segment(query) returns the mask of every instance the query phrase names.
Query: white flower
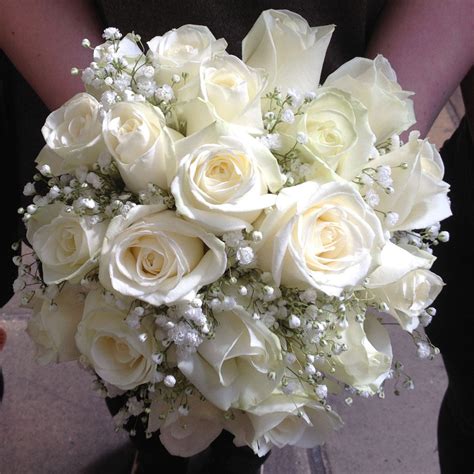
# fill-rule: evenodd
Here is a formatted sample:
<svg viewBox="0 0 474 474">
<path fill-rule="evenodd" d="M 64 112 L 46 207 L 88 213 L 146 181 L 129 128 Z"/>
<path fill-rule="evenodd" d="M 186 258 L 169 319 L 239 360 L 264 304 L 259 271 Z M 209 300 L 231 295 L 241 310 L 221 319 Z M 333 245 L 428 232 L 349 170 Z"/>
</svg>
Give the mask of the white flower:
<svg viewBox="0 0 474 474">
<path fill-rule="evenodd" d="M 265 271 L 271 270 L 275 283 L 305 289 L 311 286 L 333 296 L 337 296 L 346 288 L 358 285 L 377 264 L 379 255 L 385 241 L 378 218 L 351 186 L 340 183 L 330 183 L 322 185 L 311 181 L 300 185 L 284 189 L 278 196 L 275 209 L 264 218 L 259 227 L 264 237 L 257 249 L 257 257 L 259 265 Z"/>
<path fill-rule="evenodd" d="M 246 247 L 241 247 L 237 250 L 236 254 L 236 258 L 238 262 L 242 265 L 248 265 L 254 261 L 254 252 L 252 248 L 248 246 L 244 246 Z"/>
<path fill-rule="evenodd" d="M 44 281 L 48 284 L 61 282 L 66 280 L 77 284 L 85 274 L 97 265 L 94 260 L 100 252 L 108 221 L 99 222 L 93 227 L 88 226 L 86 219 L 71 213 L 64 212 L 64 207 L 60 204 L 52 204 L 39 208 L 28 222 L 27 229 L 27 238 L 41 261 Z"/>
<path fill-rule="evenodd" d="M 192 456 L 206 449 L 209 445 L 221 432 L 223 428 L 224 418 L 223 413 L 207 401 L 200 400 L 199 396 L 194 395 L 186 397 L 187 406 L 185 411 L 180 410 L 170 411 L 168 406 L 159 395 L 154 398 L 150 407 L 150 412 L 147 430 L 151 433 L 160 429 L 160 441 L 171 455 L 186 457 Z"/>
<path fill-rule="evenodd" d="M 291 124 L 294 122 L 295 118 L 293 111 L 291 109 L 287 108 L 287 110 L 286 108 L 282 114 L 282 117 L 281 117 L 284 123 L 285 122 Z"/>
<path fill-rule="evenodd" d="M 85 165 L 89 167 L 94 163 L 104 148 L 101 132 L 100 105 L 94 97 L 86 93 L 78 93 L 58 109 L 50 114 L 41 130 L 47 145 L 36 161 L 39 166 L 46 164 L 50 166 L 53 174 L 68 172 L 80 165 Z"/>
<path fill-rule="evenodd" d="M 391 67 L 388 61 L 383 56 L 379 55 L 373 60 L 364 58 L 355 58 L 344 64 L 327 78 L 323 85 L 342 89 L 361 101 L 368 110 L 370 126 L 377 138 L 377 143 L 381 142 L 395 134 L 401 133 L 415 123 L 413 103 L 409 98 L 413 93 L 404 91 L 397 82 L 396 73 Z"/>
<path fill-rule="evenodd" d="M 164 189 L 168 189 L 172 179 L 175 174 L 177 165 L 173 150 L 173 137 L 177 138 L 179 134 L 166 127 L 164 115 L 159 108 L 148 104 L 133 102 L 120 102 L 112 106 L 105 118 L 103 124 L 103 133 L 105 142 L 109 151 L 112 155 L 124 181 L 130 191 L 137 192 L 146 189 L 148 183 L 155 184 Z"/>
<path fill-rule="evenodd" d="M 380 193 L 380 201 L 377 205 L 377 210 L 387 213 L 392 212 L 398 214 L 398 220 L 390 219 L 384 222 L 384 226 L 391 231 L 400 230 L 408 230 L 425 228 L 446 218 L 451 215 L 449 200 L 447 196 L 449 185 L 442 180 L 444 173 L 444 167 L 440 156 L 435 147 L 428 142 L 417 139 L 416 135 L 412 135 L 408 143 L 393 151 L 379 157 L 371 162 L 371 166 L 378 169 L 378 173 L 383 177 L 389 174 L 393 184 L 393 192 L 389 194 L 384 192 Z"/>
<path fill-rule="evenodd" d="M 243 409 L 254 405 L 268 397 L 280 382 L 284 367 L 279 339 L 260 321 L 255 321 L 241 306 L 236 306 L 230 311 L 223 311 L 215 310 L 214 315 L 217 321 L 214 338 L 203 342 L 196 353 L 185 359 L 178 361 L 178 367 L 191 383 L 193 383 L 206 398 L 220 409 L 226 410 L 232 406 Z M 275 374 L 274 378 L 268 376 L 271 372 Z"/>
<path fill-rule="evenodd" d="M 405 330 L 411 332 L 418 327 L 420 314 L 432 304 L 441 291 L 444 284 L 442 280 L 439 276 L 424 268 L 418 268 L 409 272 L 394 282 L 371 290 L 377 299 L 384 301 L 388 307 L 387 312 L 393 316 Z"/>
<path fill-rule="evenodd" d="M 294 393 L 289 397 L 283 394 L 276 392 L 264 401 L 248 410 L 248 416 L 253 427 L 253 438 L 249 443 L 256 454 L 263 456 L 274 446 L 282 448 L 288 445 L 303 448 L 313 448 L 324 443 L 331 434 L 342 426 L 342 420 L 335 412 L 326 410 L 319 402 L 300 393 Z M 225 428 L 232 430 L 232 425 Z"/>
<path fill-rule="evenodd" d="M 28 182 L 24 187 L 23 194 L 26 196 L 32 196 L 36 194 L 35 184 L 31 182 Z"/>
<path fill-rule="evenodd" d="M 259 216 L 263 209 L 274 204 L 276 197 L 268 191 L 277 191 L 282 185 L 284 180 L 276 160 L 270 152 L 251 136 L 244 134 L 237 134 L 224 130 L 228 135 L 221 135 L 215 124 L 199 133 L 202 137 L 202 142 L 207 143 L 199 146 L 199 137 L 195 136 L 181 142 L 179 148 L 180 153 L 186 155 L 180 162 L 177 175 L 172 184 L 171 191 L 175 198 L 177 210 L 183 215 L 199 223 L 211 232 L 223 233 L 238 229 L 251 229 L 251 225 Z"/>
<path fill-rule="evenodd" d="M 140 327 L 139 331 L 130 327 L 126 322 L 126 314 L 114 305 L 110 305 L 99 290 L 89 292 L 85 301 L 84 314 L 76 334 L 76 345 L 100 377 L 105 381 L 123 390 L 130 390 L 142 384 L 152 381 L 156 366 L 152 359 L 152 354 L 156 353 L 156 343 L 153 336 L 153 325 L 143 321 Z M 143 331 L 147 331 L 148 337 L 140 337 Z"/>
<path fill-rule="evenodd" d="M 430 357 L 431 353 L 431 346 L 427 343 L 423 341 L 421 341 L 417 343 L 417 356 L 422 359 L 425 359 Z"/>
<path fill-rule="evenodd" d="M 264 68 L 270 77 L 265 92 L 271 91 L 278 85 L 285 93 L 289 88 L 305 93 L 316 88 L 318 84 L 325 55 L 333 30 L 335 26 L 310 27 L 305 19 L 295 13 L 285 10 L 266 10 L 261 14 L 252 28 L 242 42 L 242 55 L 244 62 L 253 67 Z"/>
<path fill-rule="evenodd" d="M 376 393 L 382 383 L 389 375 L 392 362 L 392 350 L 389 336 L 386 330 L 378 321 L 376 315 L 367 312 L 363 322 L 358 322 L 354 314 L 350 313 L 346 315 L 348 323 L 347 327 L 339 332 L 341 338 L 339 342 L 347 346 L 347 350 L 331 357 L 331 364 L 335 367 L 335 371 L 332 375 L 337 379 L 361 391 L 366 391 L 372 395 Z"/>
<path fill-rule="evenodd" d="M 228 55 L 216 57 L 203 63 L 200 70 L 200 96 L 209 106 L 213 116 L 226 122 L 236 124 L 258 133 L 262 130 L 263 126 L 261 108 L 261 101 L 262 93 L 266 83 L 261 70 L 251 68 L 235 56 Z"/>
<path fill-rule="evenodd" d="M 67 284 L 62 288 L 60 293 L 54 296 L 54 307 L 47 298 L 36 298 L 33 307 L 33 316 L 28 323 L 27 332 L 36 345 L 36 356 L 39 363 L 44 364 L 55 362 L 64 362 L 78 359 L 80 354 L 76 346 L 74 338 L 77 327 L 82 317 L 84 301 L 80 286 L 74 286 Z"/>
<path fill-rule="evenodd" d="M 311 161 L 317 160 L 323 163 L 347 180 L 353 179 L 368 162 L 368 158 L 375 143 L 375 137 L 369 126 L 367 109 L 360 102 L 344 92 L 336 89 L 320 88 L 316 97 L 309 105 L 304 114 L 298 117 L 293 126 L 287 128 L 286 133 L 292 136 L 302 133 L 307 137 L 306 147 L 302 149 L 303 156 Z"/>
<path fill-rule="evenodd" d="M 121 39 L 122 35 L 118 29 L 114 27 L 109 27 L 104 30 L 103 35 L 102 35 L 104 39 L 109 40 L 116 40 Z"/>
<path fill-rule="evenodd" d="M 226 266 L 225 246 L 221 241 L 197 225 L 179 218 L 174 213 L 159 205 L 145 206 L 137 205 L 125 217 L 119 216 L 112 219 L 106 234 L 100 260 L 100 281 L 105 288 L 145 301 L 156 306 L 168 304 L 185 299 L 192 299 L 201 287 L 215 281 L 224 273 Z"/>
<path fill-rule="evenodd" d="M 157 69 L 157 82 L 171 84 L 175 74 L 180 79 L 182 74 L 186 73 L 186 80 L 175 81 L 179 99 L 188 100 L 197 96 L 199 89 L 199 68 L 203 62 L 217 55 L 225 54 L 226 43 L 224 39 L 217 40 L 206 26 L 196 25 L 185 25 L 169 31 L 162 36 L 153 37 L 148 43 L 153 61 Z"/>
</svg>

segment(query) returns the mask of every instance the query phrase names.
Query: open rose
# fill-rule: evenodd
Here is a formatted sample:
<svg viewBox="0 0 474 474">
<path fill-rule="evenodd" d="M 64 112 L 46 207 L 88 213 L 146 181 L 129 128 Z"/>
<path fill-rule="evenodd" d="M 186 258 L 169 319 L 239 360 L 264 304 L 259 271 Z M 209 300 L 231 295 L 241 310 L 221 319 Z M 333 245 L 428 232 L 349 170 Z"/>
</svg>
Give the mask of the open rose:
<svg viewBox="0 0 474 474">
<path fill-rule="evenodd" d="M 212 125 L 195 136 L 181 141 L 178 150 L 186 155 L 180 162 L 177 175 L 171 186 L 178 211 L 183 215 L 198 222 L 211 232 L 221 233 L 244 228 L 248 230 L 264 209 L 274 204 L 276 197 L 268 191 L 276 192 L 282 185 L 284 180 L 276 160 L 269 150 L 254 138 L 246 134 L 232 134 L 230 129 L 220 131 L 218 125 Z"/>
<path fill-rule="evenodd" d="M 170 412 L 168 403 L 164 402 L 161 396 L 156 396 L 151 403 L 148 427 L 149 432 L 160 430 L 160 440 L 170 454 L 176 456 L 189 457 L 205 450 L 209 445 L 222 432 L 224 421 L 224 413 L 207 401 L 200 399 L 197 395 L 186 396 L 186 407 L 187 413 L 181 413 L 177 410 Z"/>
<path fill-rule="evenodd" d="M 203 63 L 200 70 L 200 96 L 209 106 L 215 118 L 245 127 L 260 133 L 263 128 L 261 106 L 261 97 L 266 81 L 261 70 L 250 68 L 236 56 L 226 55 L 216 57 Z"/>
<path fill-rule="evenodd" d="M 78 283 L 85 274 L 98 265 L 95 258 L 99 255 L 106 229 L 109 221 L 103 221 L 91 225 L 86 218 L 72 213 L 67 213 L 61 204 L 51 204 L 38 209 L 28 223 L 27 230 L 27 237 L 41 262 L 44 282 L 48 284 L 59 283 L 66 280 L 72 283 Z"/>
<path fill-rule="evenodd" d="M 113 157 L 121 175 L 129 190 L 136 192 L 146 189 L 148 183 L 155 184 L 164 189 L 168 189 L 171 181 L 175 174 L 177 165 L 173 150 L 173 137 L 177 138 L 180 134 L 165 126 L 165 118 L 160 109 L 149 104 L 134 102 L 119 102 L 111 107 L 103 122 L 103 133 L 106 145 Z"/>
<path fill-rule="evenodd" d="M 300 185 L 284 189 L 278 196 L 275 209 L 266 216 L 258 227 L 264 236 L 257 254 L 259 265 L 263 270 L 271 271 L 274 279 L 278 284 L 305 289 L 311 286 L 319 289 L 332 296 L 338 296 L 345 288 L 359 285 L 367 275 L 378 263 L 378 259 L 385 242 L 380 223 L 376 215 L 364 202 L 357 191 L 347 184 L 331 183 L 320 185 L 316 182 L 311 181 Z"/>
<path fill-rule="evenodd" d="M 197 224 L 183 220 L 163 206 L 136 206 L 125 217 L 119 216 L 112 219 L 105 237 L 101 255 L 99 276 L 102 284 L 105 288 L 145 301 L 156 306 L 194 297 L 201 287 L 218 279 L 226 270 L 226 256 L 223 242 L 207 232 Z"/>
<path fill-rule="evenodd" d="M 377 299 L 386 303 L 388 307 L 387 312 L 395 318 L 405 330 L 411 332 L 419 326 L 419 317 L 423 310 L 432 304 L 441 291 L 444 285 L 443 280 L 437 275 L 426 269 L 420 268 L 407 273 L 402 279 L 388 285 L 372 289 L 371 292 Z"/>
<path fill-rule="evenodd" d="M 51 167 L 53 174 L 58 174 L 72 171 L 80 165 L 90 166 L 96 162 L 99 155 L 105 148 L 102 136 L 102 125 L 100 117 L 100 104 L 94 97 L 86 93 L 79 93 L 74 96 L 58 109 L 54 111 L 48 116 L 41 130 L 47 145 L 46 149 L 38 156 L 37 161 L 38 165 L 47 164 Z"/>
<path fill-rule="evenodd" d="M 53 302 L 43 297 L 36 297 L 33 306 L 33 316 L 28 323 L 27 332 L 36 345 L 36 356 L 39 364 L 48 364 L 54 362 L 65 362 L 78 359 L 80 355 L 75 342 L 75 334 L 83 313 L 84 301 L 83 287 L 66 284 L 54 298 Z"/>
<path fill-rule="evenodd" d="M 242 56 L 245 63 L 253 67 L 264 68 L 270 76 L 265 92 L 272 91 L 276 85 L 286 92 L 289 87 L 304 92 L 316 89 L 318 85 L 325 54 L 334 29 L 333 25 L 317 27 L 310 27 L 305 19 L 299 15 L 287 10 L 266 10 L 261 14 L 252 28 L 242 42 Z"/>
<path fill-rule="evenodd" d="M 263 456 L 274 446 L 281 448 L 288 445 L 304 448 L 313 448 L 324 443 L 330 434 L 342 426 L 342 420 L 334 411 L 325 409 L 319 402 L 302 394 L 294 394 L 290 397 L 275 391 L 270 397 L 248 410 L 248 416 L 254 429 L 254 438 L 250 444 L 257 455 Z"/>
<path fill-rule="evenodd" d="M 241 306 L 236 306 L 233 310 L 223 311 L 215 311 L 214 315 L 218 323 L 215 330 L 215 337 L 211 340 L 204 341 L 199 347 L 197 352 L 177 362 L 178 367 L 191 383 L 193 383 L 206 398 L 220 409 L 226 410 L 232 407 L 245 409 L 260 402 L 270 395 L 275 387 L 279 384 L 283 373 L 283 368 L 280 343 L 276 335 L 269 330 L 261 321 L 255 321 Z"/>
<path fill-rule="evenodd" d="M 402 230 L 408 230 L 425 228 L 446 218 L 451 215 L 450 204 L 448 196 L 449 184 L 443 181 L 444 167 L 442 160 L 434 145 L 425 140 L 419 140 L 416 134 L 411 134 L 408 143 L 370 162 L 370 166 L 376 169 L 380 166 L 387 166 L 391 168 L 391 175 L 393 192 L 389 194 L 380 191 L 376 184 L 371 185 L 375 191 L 379 191 L 380 201 L 376 207 L 378 211 L 397 213 L 397 219 L 392 223 L 384 221 L 384 226 L 391 231 Z"/>
<path fill-rule="evenodd" d="M 173 74 L 181 77 L 183 73 L 187 74 L 185 80 L 181 80 L 175 87 L 179 100 L 188 100 L 196 97 L 199 91 L 199 70 L 201 63 L 218 54 L 224 54 L 227 44 L 224 39 L 217 40 L 206 26 L 196 25 L 184 25 L 176 29 L 170 30 L 162 36 L 155 37 L 148 42 L 153 63 L 157 69 L 156 79 L 159 84 L 166 83 L 171 85 Z"/>
<path fill-rule="evenodd" d="M 143 321 L 139 329 L 135 329 L 130 327 L 125 320 L 126 314 L 114 305 L 107 302 L 102 291 L 94 290 L 88 294 L 85 302 L 83 318 L 78 327 L 75 339 L 78 348 L 100 377 L 105 381 L 123 390 L 129 390 L 153 380 L 156 364 L 152 361 L 152 356 L 156 350 L 153 331 L 154 327 L 153 321 Z"/>
<path fill-rule="evenodd" d="M 409 98 L 412 94 L 411 92 L 403 91 L 397 80 L 395 72 L 383 56 L 379 55 L 374 60 L 363 58 L 355 58 L 344 64 L 326 79 L 324 86 L 338 88 L 348 92 L 363 103 L 368 110 L 370 125 L 376 136 L 377 144 L 394 135 L 403 132 L 415 123 L 413 101 Z"/>
<path fill-rule="evenodd" d="M 359 101 L 353 98 L 348 94 L 336 89 L 320 88 L 317 93 L 317 97 L 313 100 L 305 110 L 305 114 L 299 116 L 295 122 L 286 128 L 285 133 L 294 136 L 298 133 L 302 133 L 307 137 L 306 150 L 316 158 L 324 163 L 345 179 L 350 180 L 354 178 L 366 164 L 374 149 L 375 137 L 369 126 L 367 110 Z M 302 156 L 308 155 L 303 151 Z"/>
<path fill-rule="evenodd" d="M 331 363 L 335 370 L 332 374 L 336 379 L 352 386 L 359 390 L 375 394 L 390 373 L 392 361 L 392 349 L 389 334 L 378 320 L 375 314 L 367 311 L 364 321 L 359 322 L 352 313 L 347 314 L 347 327 L 339 333 L 340 337 L 339 342 L 346 345 L 347 349 L 339 354 L 331 356 Z M 328 370 L 327 365 L 322 370 Z"/>
</svg>

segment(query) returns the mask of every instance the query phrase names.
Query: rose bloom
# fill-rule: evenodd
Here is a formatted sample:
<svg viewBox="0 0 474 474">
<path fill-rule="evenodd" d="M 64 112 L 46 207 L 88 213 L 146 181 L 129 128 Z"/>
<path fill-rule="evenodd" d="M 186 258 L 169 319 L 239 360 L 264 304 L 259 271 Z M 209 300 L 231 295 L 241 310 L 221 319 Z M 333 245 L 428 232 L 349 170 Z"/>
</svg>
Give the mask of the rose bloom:
<svg viewBox="0 0 474 474">
<path fill-rule="evenodd" d="M 271 271 L 273 278 L 277 284 L 304 289 L 312 286 L 332 296 L 338 296 L 346 288 L 360 285 L 368 273 L 378 265 L 378 259 L 385 242 L 380 222 L 372 209 L 367 206 L 357 191 L 350 185 L 336 182 L 320 185 L 316 182 L 311 181 L 285 189 L 278 195 L 275 209 L 263 218 L 257 227 L 264 235 L 257 252 L 258 264 L 265 271 Z"/>
<path fill-rule="evenodd" d="M 52 204 L 40 208 L 33 214 L 27 225 L 27 237 L 42 264 L 43 279 L 46 284 L 59 283 L 66 280 L 72 283 L 78 283 L 84 275 L 98 265 L 95 258 L 99 255 L 106 229 L 109 221 L 104 221 L 91 225 L 84 218 L 72 213 L 66 213 L 62 204 Z"/>
<path fill-rule="evenodd" d="M 444 284 L 442 279 L 434 273 L 425 269 L 418 269 L 410 272 L 401 279 L 389 285 L 374 289 L 370 292 L 379 299 L 387 304 L 389 308 L 387 312 L 393 316 L 400 324 L 402 328 L 410 332 L 416 329 L 419 324 L 419 317 L 423 310 L 430 306 L 434 301 L 441 291 Z"/>
<path fill-rule="evenodd" d="M 331 357 L 331 363 L 335 370 L 332 376 L 342 382 L 352 386 L 361 391 L 365 391 L 371 394 L 375 394 L 383 382 L 389 375 L 392 363 L 392 350 L 390 337 L 384 326 L 377 319 L 376 314 L 368 311 L 363 322 L 358 322 L 353 313 L 347 313 L 347 327 L 339 331 L 340 338 L 339 343 L 347 345 L 347 350 Z M 329 366 L 325 364 L 318 365 L 319 370 L 328 370 Z"/>
<path fill-rule="evenodd" d="M 119 102 L 111 107 L 103 122 L 103 136 L 108 149 L 112 155 L 123 179 L 129 190 L 138 192 L 146 189 L 148 183 L 155 184 L 164 189 L 168 189 L 171 181 L 175 174 L 177 165 L 173 149 L 173 139 L 180 137 L 179 133 L 165 126 L 165 118 L 160 109 L 149 104 L 133 102 Z"/>
<path fill-rule="evenodd" d="M 196 395 L 186 396 L 186 404 L 189 412 L 185 415 L 176 410 L 170 412 L 168 403 L 164 402 L 161 395 L 157 395 L 151 403 L 148 427 L 149 432 L 160 430 L 160 441 L 171 455 L 185 457 L 189 457 L 205 450 L 210 444 L 222 432 L 224 421 L 224 413 L 207 401 L 201 399 Z"/>
<path fill-rule="evenodd" d="M 171 84 L 173 75 L 181 76 L 184 72 L 187 76 L 186 79 L 179 82 L 174 88 L 177 92 L 178 100 L 188 100 L 196 97 L 199 91 L 199 68 L 203 62 L 219 54 L 225 54 L 227 43 L 223 38 L 217 40 L 207 26 L 195 25 L 184 25 L 178 28 L 168 31 L 162 36 L 155 37 L 147 43 L 149 47 L 153 63 L 157 69 L 156 80 L 158 84 Z"/>
<path fill-rule="evenodd" d="M 234 55 L 217 56 L 206 61 L 200 67 L 200 96 L 207 104 L 215 118 L 231 123 L 242 126 L 260 133 L 263 127 L 261 107 L 261 101 L 262 93 L 266 83 L 262 70 L 251 68 Z"/>
<path fill-rule="evenodd" d="M 357 100 L 340 90 L 327 88 L 319 88 L 317 96 L 305 110 L 305 114 L 298 117 L 295 122 L 286 128 L 284 133 L 293 136 L 290 142 L 292 147 L 297 133 L 304 133 L 308 141 L 300 154 L 311 163 L 311 155 L 315 155 L 313 159 L 319 160 L 347 180 L 352 180 L 368 162 L 370 156 L 374 149 L 375 137 L 369 126 L 367 109 Z"/>
<path fill-rule="evenodd" d="M 370 167 L 390 166 L 394 192 L 388 194 L 382 191 L 374 185 L 374 190 L 379 192 L 380 201 L 376 209 L 383 212 L 396 212 L 399 217 L 392 225 L 384 221 L 383 226 L 391 231 L 419 229 L 425 228 L 446 218 L 451 215 L 450 204 L 448 196 L 449 184 L 443 181 L 444 167 L 442 160 L 434 145 L 425 140 L 419 140 L 416 134 L 410 134 L 409 141 L 404 145 L 370 162 Z M 361 191 L 366 193 L 366 188 Z"/>
<path fill-rule="evenodd" d="M 304 92 L 313 90 L 317 88 L 326 51 L 334 29 L 334 25 L 315 27 L 310 27 L 305 19 L 299 15 L 287 10 L 267 10 L 261 14 L 250 31 L 242 42 L 242 56 L 245 63 L 253 67 L 265 69 L 269 76 L 268 84 L 264 92 L 273 91 L 276 85 L 281 88 L 285 94 L 289 87 Z"/>
<path fill-rule="evenodd" d="M 157 349 L 153 331 L 154 326 L 152 321 L 144 321 L 138 329 L 131 328 L 125 320 L 127 314 L 120 310 L 114 305 L 108 303 L 100 290 L 95 290 L 88 293 L 85 303 L 83 317 L 79 324 L 75 338 L 78 349 L 92 366 L 98 375 L 105 381 L 123 390 L 130 390 L 142 384 L 153 381 L 156 366 L 151 357 Z"/>
<path fill-rule="evenodd" d="M 74 96 L 58 109 L 54 111 L 48 116 L 44 125 L 41 130 L 47 145 L 42 151 L 36 160 L 39 165 L 48 164 L 55 175 L 72 171 L 80 165 L 90 166 L 97 161 L 98 156 L 105 148 L 101 134 L 102 126 L 99 113 L 101 108 L 99 102 L 92 96 L 86 93 L 79 93 Z"/>
<path fill-rule="evenodd" d="M 368 110 L 370 126 L 376 136 L 377 143 L 381 143 L 394 134 L 398 134 L 406 130 L 415 123 L 413 101 L 409 98 L 413 93 L 402 90 L 397 81 L 396 74 L 387 60 L 379 54 L 374 60 L 363 58 L 354 58 L 341 66 L 326 79 L 324 86 L 333 87 L 344 90 L 359 100 Z"/>
<path fill-rule="evenodd" d="M 36 345 L 36 357 L 38 362 L 43 365 L 55 362 L 65 362 L 78 359 L 80 355 L 75 342 L 75 334 L 82 317 L 85 298 L 82 287 L 66 284 L 52 301 L 43 297 L 35 297 L 33 305 L 33 316 L 28 323 L 27 332 Z"/>
<path fill-rule="evenodd" d="M 203 228 L 196 224 L 177 217 L 175 213 L 167 210 L 165 206 L 155 205 L 151 206 L 136 206 L 125 217 L 119 216 L 112 219 L 105 237 L 100 260 L 99 278 L 103 286 L 110 290 L 145 301 L 156 306 L 193 298 L 201 287 L 218 279 L 226 270 L 226 257 L 224 243 L 216 237 L 206 232 Z"/>
<path fill-rule="evenodd" d="M 310 398 L 306 395 L 298 393 L 288 396 L 276 391 L 272 395 L 254 407 L 250 408 L 247 413 L 254 431 L 253 438 L 249 444 L 257 455 L 263 456 L 274 446 L 282 448 L 288 445 L 303 448 L 313 448 L 324 443 L 331 434 L 342 426 L 342 419 L 333 411 L 328 411 L 316 400 Z M 225 429 L 232 431 L 232 424 Z"/>
<path fill-rule="evenodd" d="M 222 410 L 226 410 L 232 407 L 245 409 L 258 403 L 268 397 L 281 381 L 284 367 L 282 361 L 281 349 L 278 337 L 273 333 L 260 321 L 255 321 L 241 306 L 237 306 L 233 309 L 226 311 L 214 311 L 214 316 L 218 323 L 215 329 L 215 335 L 213 339 L 204 341 L 195 353 L 178 361 L 178 367 L 190 382 L 212 403 Z"/>
<path fill-rule="evenodd" d="M 199 223 L 209 231 L 219 234 L 239 229 L 251 230 L 251 225 L 259 216 L 263 209 L 275 204 L 276 196 L 268 191 L 275 192 L 280 189 L 284 181 L 277 162 L 271 152 L 257 140 L 249 135 L 233 133 L 232 129 L 214 124 L 201 132 L 202 140 L 195 137 L 181 142 L 177 148 L 185 156 L 180 161 L 177 175 L 172 184 L 171 191 L 175 198 L 177 209 L 182 215 Z"/>
</svg>

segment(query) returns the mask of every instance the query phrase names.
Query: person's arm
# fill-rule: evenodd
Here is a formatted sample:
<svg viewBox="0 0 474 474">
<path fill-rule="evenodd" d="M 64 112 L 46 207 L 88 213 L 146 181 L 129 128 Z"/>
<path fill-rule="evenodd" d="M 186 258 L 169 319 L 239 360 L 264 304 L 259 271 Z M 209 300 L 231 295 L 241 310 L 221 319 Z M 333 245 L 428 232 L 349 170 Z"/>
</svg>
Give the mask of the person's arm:
<svg viewBox="0 0 474 474">
<path fill-rule="evenodd" d="M 387 3 L 377 24 L 376 29 L 368 47 L 367 56 L 373 58 L 379 53 L 384 55 L 390 62 L 397 74 L 398 81 L 404 89 L 415 92 L 414 100 L 417 123 L 414 128 L 420 130 L 422 137 L 427 134 L 440 111 L 455 89 L 467 74 L 474 62 L 474 3 L 470 0 L 392 0 Z"/>
<path fill-rule="evenodd" d="M 82 38 L 88 38 L 93 46 L 102 43 L 101 34 L 102 27 L 91 0 L 47 0 L 43 1 L 33 0 L 0 0 L 0 47 L 49 108 L 54 109 L 60 106 L 73 95 L 83 89 L 80 78 L 70 76 L 71 67 L 85 67 L 92 59 L 92 51 L 81 47 Z"/>
</svg>

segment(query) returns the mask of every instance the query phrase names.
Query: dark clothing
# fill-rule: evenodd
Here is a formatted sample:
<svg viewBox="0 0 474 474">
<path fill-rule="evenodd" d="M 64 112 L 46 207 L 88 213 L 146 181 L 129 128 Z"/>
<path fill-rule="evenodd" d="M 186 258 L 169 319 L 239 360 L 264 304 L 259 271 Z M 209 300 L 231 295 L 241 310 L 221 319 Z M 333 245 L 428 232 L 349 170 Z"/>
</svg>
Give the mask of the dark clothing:
<svg viewBox="0 0 474 474">
<path fill-rule="evenodd" d="M 149 1 L 145 2 L 112 0 L 96 0 L 105 25 L 118 27 L 123 33 L 136 30 L 146 41 L 171 29 L 187 24 L 200 24 L 208 26 L 216 38 L 225 38 L 228 43 L 227 52 L 241 57 L 241 42 L 248 32 L 262 11 L 269 9 L 287 9 L 299 14 L 312 26 L 335 24 L 336 28 L 328 49 L 323 76 L 333 71 L 343 63 L 356 56 L 363 56 L 377 17 L 385 4 L 385 0 L 237 0 L 228 1 L 216 0 Z"/>
<path fill-rule="evenodd" d="M 474 456 L 469 455 L 474 445 L 474 312 L 471 302 L 467 297 L 473 289 L 473 249 L 471 240 L 474 230 L 474 201 L 473 170 L 474 148 L 467 121 L 464 118 L 457 130 L 442 148 L 441 152 L 446 169 L 445 180 L 452 185 L 450 195 L 452 202 L 453 216 L 442 223 L 442 228 L 450 232 L 451 238 L 449 243 L 440 245 L 435 252 L 438 257 L 432 270 L 441 275 L 447 284 L 435 302 L 437 313 L 432 322 L 425 330 L 433 343 L 440 348 L 448 375 L 449 384 L 440 411 L 438 426 L 438 446 L 442 474 L 461 474 L 474 472 Z"/>
</svg>

